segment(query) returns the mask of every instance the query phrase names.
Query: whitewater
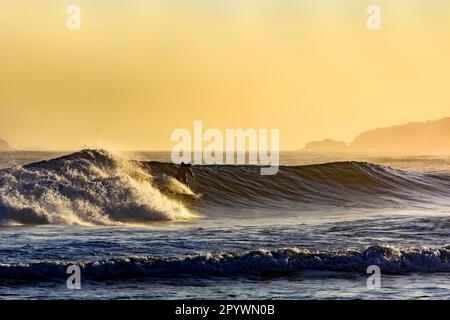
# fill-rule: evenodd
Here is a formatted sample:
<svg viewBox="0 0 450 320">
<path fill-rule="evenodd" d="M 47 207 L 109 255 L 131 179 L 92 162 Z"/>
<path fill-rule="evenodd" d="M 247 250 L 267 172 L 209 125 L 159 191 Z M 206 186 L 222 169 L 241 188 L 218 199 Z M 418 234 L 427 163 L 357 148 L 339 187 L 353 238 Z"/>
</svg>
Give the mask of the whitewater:
<svg viewBox="0 0 450 320">
<path fill-rule="evenodd" d="M 282 166 L 276 176 L 260 176 L 258 166 L 247 165 L 231 166 L 221 165 L 193 166 L 195 179 L 186 187 L 173 178 L 178 167 L 168 160 L 168 153 L 149 152 L 129 154 L 90 149 L 68 154 L 28 152 L 0 153 L 0 298 L 131 298 L 146 299 L 169 298 L 269 298 L 306 299 L 349 298 L 449 298 L 450 246 L 450 158 L 441 156 L 355 155 L 323 155 L 287 153 L 281 155 Z M 66 289 L 66 268 L 73 264 L 79 265 L 83 276 L 83 290 L 75 292 Z M 379 265 L 383 275 L 381 291 L 371 291 L 366 288 L 367 266 Z"/>
</svg>

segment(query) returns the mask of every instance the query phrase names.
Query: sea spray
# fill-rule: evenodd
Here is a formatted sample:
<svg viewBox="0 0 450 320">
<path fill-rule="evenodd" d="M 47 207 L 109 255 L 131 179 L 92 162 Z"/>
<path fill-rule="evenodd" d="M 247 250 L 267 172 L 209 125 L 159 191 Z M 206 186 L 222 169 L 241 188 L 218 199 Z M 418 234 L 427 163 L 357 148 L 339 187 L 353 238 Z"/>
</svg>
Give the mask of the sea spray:
<svg viewBox="0 0 450 320">
<path fill-rule="evenodd" d="M 185 219 L 193 217 L 183 204 L 164 195 L 153 184 L 153 178 L 149 172 L 142 169 L 137 163 L 102 150 L 83 150 L 83 151 L 53 160 L 36 163 L 22 167 L 18 166 L 1 172 L 0 177 L 0 219 L 1 223 L 42 224 L 111 225 L 132 222 L 145 222 L 155 220 L 170 220 Z"/>
</svg>

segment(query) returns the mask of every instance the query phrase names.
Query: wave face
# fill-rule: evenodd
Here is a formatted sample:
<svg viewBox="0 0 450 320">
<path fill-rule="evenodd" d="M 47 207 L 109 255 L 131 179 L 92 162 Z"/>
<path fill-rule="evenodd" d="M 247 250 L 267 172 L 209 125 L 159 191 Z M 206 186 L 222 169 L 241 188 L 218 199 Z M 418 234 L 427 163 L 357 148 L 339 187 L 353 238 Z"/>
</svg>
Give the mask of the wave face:
<svg viewBox="0 0 450 320">
<path fill-rule="evenodd" d="M 422 173 L 398 170 L 388 167 L 359 162 L 341 162 L 304 166 L 282 166 L 275 176 L 260 176 L 258 166 L 234 166 L 218 165 L 193 167 L 195 177 L 188 188 L 174 179 L 178 166 L 171 163 L 130 161 L 102 150 L 84 150 L 73 154 L 48 161 L 39 162 L 24 166 L 18 166 L 0 171 L 0 224 L 61 224 L 106 225 L 157 220 L 175 220 L 195 217 L 186 207 L 202 212 L 203 207 L 208 214 L 214 214 L 215 210 L 264 209 L 283 211 L 292 210 L 301 212 L 305 210 L 344 208 L 424 208 L 447 207 L 450 203 L 450 173 Z"/>
<path fill-rule="evenodd" d="M 151 220 L 172 219 L 184 219 L 192 216 L 186 208 L 181 203 L 167 197 L 152 185 L 153 178 L 149 172 L 142 169 L 138 164 L 124 159 L 102 150 L 85 150 L 80 152 L 56 159 L 23 166 L 14 167 L 0 172 L 0 223 L 5 224 L 15 223 L 24 224 L 62 224 L 103 225 L 120 224 L 126 222 L 139 222 Z"/>
<path fill-rule="evenodd" d="M 432 207 L 437 205 L 448 206 L 450 202 L 450 174 L 444 173 L 423 173 L 399 170 L 388 167 L 362 162 L 337 162 L 317 165 L 299 166 L 281 166 L 278 173 L 272 176 L 263 176 L 259 175 L 260 168 L 256 166 L 228 166 L 218 165 L 194 167 L 195 179 L 190 182 L 191 188 L 197 193 L 201 194 L 203 202 L 214 206 L 235 207 L 291 209 L 300 210 L 305 209 L 346 207 L 369 208 L 399 207 L 403 208 L 407 205 L 423 208 Z M 175 174 L 177 167 L 173 164 L 150 162 L 146 164 L 151 172 L 156 175 L 163 173 L 169 175 Z"/>
<path fill-rule="evenodd" d="M 430 273 L 437 272 L 450 272 L 450 250 L 449 246 L 438 248 L 417 248 L 401 249 L 391 246 L 373 246 L 361 251 L 312 251 L 307 249 L 291 248 L 272 250 L 259 250 L 240 253 L 210 253 L 194 256 L 169 258 L 147 257 L 127 257 L 81 263 L 76 264 L 80 267 L 83 278 L 93 279 L 112 278 L 181 276 L 186 275 L 210 276 L 263 275 L 282 275 L 311 270 L 313 271 L 353 272 L 366 273 L 367 267 L 373 265 L 379 266 L 383 274 L 398 274 L 414 272 Z M 5 279 L 11 278 L 18 279 L 35 278 L 39 279 L 52 278 L 67 278 L 66 270 L 70 264 L 66 262 L 48 261 L 38 263 L 0 264 L 0 278 Z"/>
</svg>

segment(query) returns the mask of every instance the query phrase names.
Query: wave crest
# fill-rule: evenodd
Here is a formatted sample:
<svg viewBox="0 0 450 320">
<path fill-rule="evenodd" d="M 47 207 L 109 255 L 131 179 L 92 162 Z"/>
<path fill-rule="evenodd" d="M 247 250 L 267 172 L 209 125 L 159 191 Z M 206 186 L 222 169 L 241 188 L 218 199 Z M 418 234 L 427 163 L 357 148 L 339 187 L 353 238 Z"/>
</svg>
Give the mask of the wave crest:
<svg viewBox="0 0 450 320">
<path fill-rule="evenodd" d="M 437 272 L 450 272 L 450 248 L 447 246 L 439 248 L 409 248 L 403 249 L 385 245 L 370 247 L 364 250 L 322 251 L 294 248 L 290 248 L 275 250 L 258 250 L 240 253 L 209 253 L 193 256 L 169 258 L 151 257 L 128 257 L 90 262 L 78 263 L 83 277 L 91 279 L 139 277 L 165 277 L 187 275 L 210 276 L 263 275 L 282 275 L 310 270 L 317 271 L 350 272 L 365 273 L 369 265 L 376 265 L 380 267 L 382 273 L 389 274 L 398 274 L 414 272 L 430 273 Z M 65 262 L 50 261 L 41 263 L 19 264 L 0 264 L 0 278 L 67 278 L 66 270 L 69 264 Z"/>
<path fill-rule="evenodd" d="M 306 210 L 327 207 L 356 207 L 360 208 L 387 207 L 403 207 L 407 205 L 425 208 L 437 205 L 449 206 L 450 202 L 450 173 L 424 173 L 399 170 L 392 168 L 364 162 L 337 162 L 324 164 L 301 166 L 281 166 L 277 174 L 272 176 L 260 176 L 258 166 L 241 165 L 237 166 L 214 165 L 193 167 L 196 177 L 191 184 L 193 189 L 198 193 L 202 194 L 204 202 L 215 206 L 263 208 Z M 148 162 L 147 167 L 155 174 L 164 173 L 173 175 L 176 171 L 176 166 L 168 163 Z"/>
<path fill-rule="evenodd" d="M 102 150 L 84 150 L 64 157 L 0 171 L 0 224 L 62 224 L 103 225 L 160 220 L 174 220 L 195 217 L 186 207 L 192 207 L 205 214 L 215 214 L 223 209 L 238 208 L 230 211 L 240 213 L 239 209 L 259 209 L 258 214 L 265 214 L 264 209 L 274 210 L 278 214 L 285 211 L 305 211 L 341 208 L 363 209 L 372 208 L 417 208 L 424 209 L 447 208 L 450 203 L 450 173 L 423 173 L 399 170 L 374 164 L 358 162 L 342 162 L 303 166 L 281 166 L 278 173 L 273 176 L 263 176 L 259 174 L 260 167 L 244 165 L 235 166 L 221 165 L 197 166 L 193 168 L 195 179 L 190 180 L 190 189 L 174 179 L 178 166 L 170 163 L 132 161 Z"/>
<path fill-rule="evenodd" d="M 0 220 L 3 224 L 7 223 L 36 224 L 65 224 L 102 225 L 119 224 L 129 222 L 144 222 L 152 220 L 185 219 L 193 216 L 181 203 L 164 195 L 152 184 L 153 176 L 136 163 L 112 154 L 103 150 L 83 150 L 83 151 L 53 160 L 40 162 L 21 167 L 16 167 L 4 170 L 0 176 Z"/>
</svg>

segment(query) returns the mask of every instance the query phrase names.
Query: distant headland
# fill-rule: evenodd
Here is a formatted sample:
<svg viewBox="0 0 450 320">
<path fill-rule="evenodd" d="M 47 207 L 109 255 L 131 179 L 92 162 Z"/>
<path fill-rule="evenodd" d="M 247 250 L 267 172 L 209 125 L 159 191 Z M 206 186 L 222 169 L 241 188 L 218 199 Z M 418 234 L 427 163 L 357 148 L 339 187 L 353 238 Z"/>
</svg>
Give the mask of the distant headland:
<svg viewBox="0 0 450 320">
<path fill-rule="evenodd" d="M 402 125 L 375 129 L 361 133 L 349 144 L 331 139 L 326 139 L 322 141 L 314 141 L 306 144 L 302 151 L 336 152 L 361 151 L 395 151 L 418 152 L 431 151 L 450 152 L 450 117 L 446 117 L 438 120 L 422 122 L 412 122 Z"/>
<path fill-rule="evenodd" d="M 14 150 L 8 143 L 8 142 L 2 139 L 0 139 L 0 151 L 10 151 Z"/>
</svg>

